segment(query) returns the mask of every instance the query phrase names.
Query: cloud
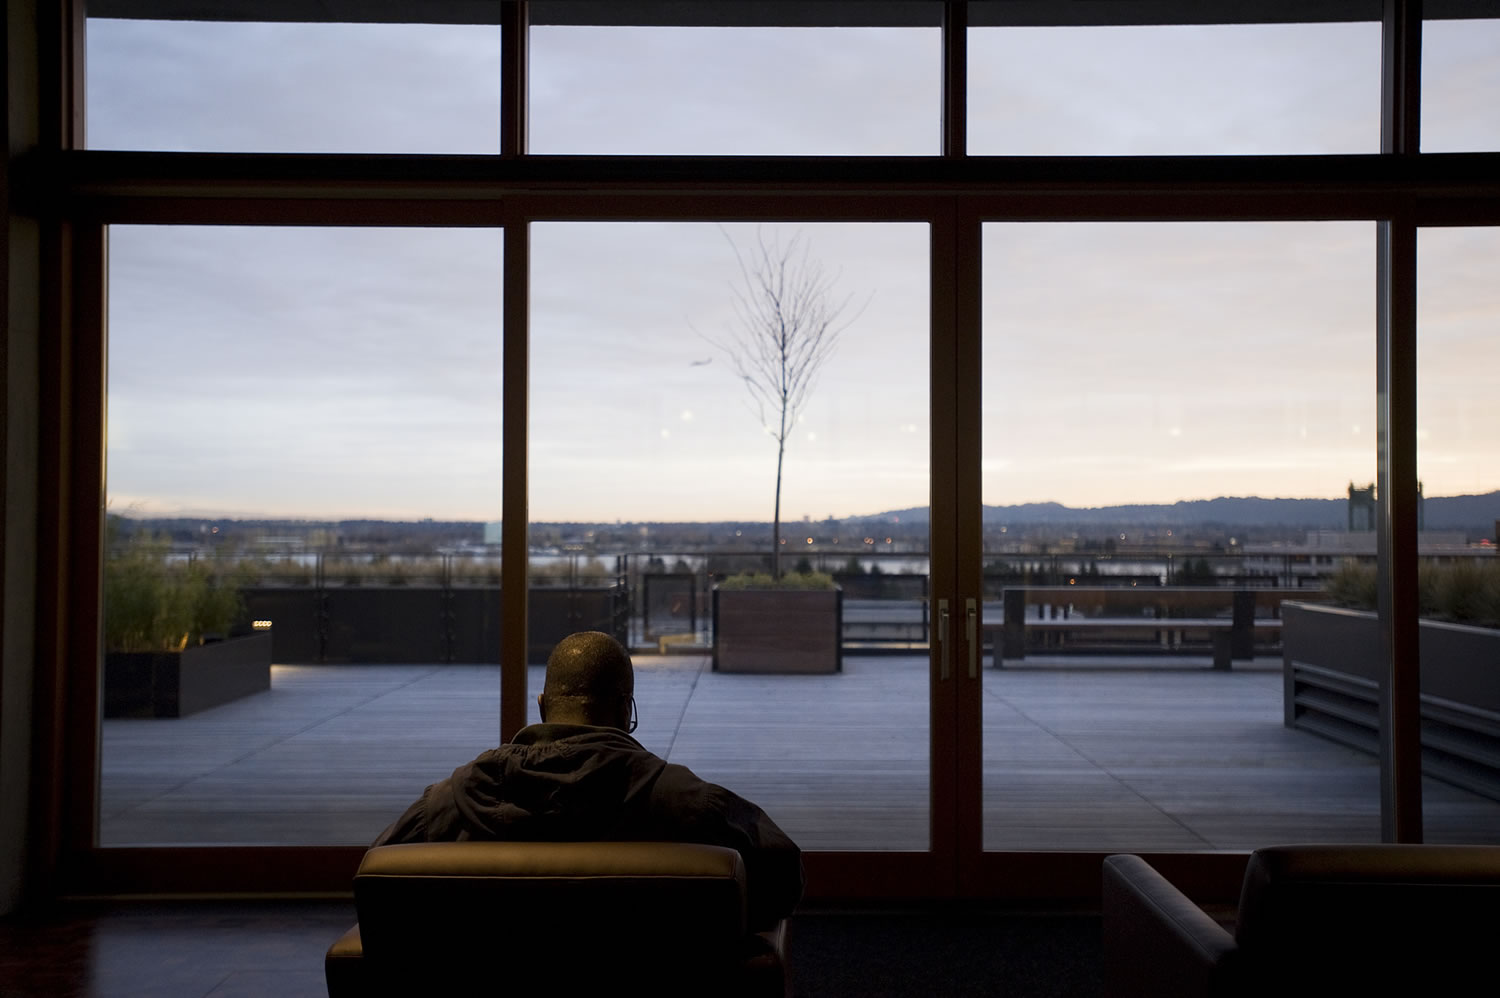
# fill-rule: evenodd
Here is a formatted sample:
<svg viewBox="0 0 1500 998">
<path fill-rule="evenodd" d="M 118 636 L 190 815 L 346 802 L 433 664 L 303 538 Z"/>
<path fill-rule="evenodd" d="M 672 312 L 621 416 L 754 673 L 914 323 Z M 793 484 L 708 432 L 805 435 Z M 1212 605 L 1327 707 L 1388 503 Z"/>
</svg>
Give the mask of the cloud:
<svg viewBox="0 0 1500 998">
<path fill-rule="evenodd" d="M 117 226 L 111 231 L 109 495 L 156 506 L 491 519 L 499 517 L 502 245 L 498 231 Z M 987 224 L 984 234 L 982 452 L 985 503 L 1045 498 L 1081 505 L 1239 493 L 1328 495 L 1373 473 L 1373 433 L 1348 448 L 1348 427 L 1374 425 L 1374 222 L 1224 224 Z M 530 391 L 531 514 L 538 519 L 768 518 L 775 455 L 714 339 L 729 323 L 736 270 L 730 243 L 755 237 L 750 223 L 534 223 Z M 289 25 L 89 21 L 89 137 L 94 148 L 492 152 L 498 147 L 498 30 L 467 26 Z M 1375 142 L 1379 32 L 1361 24 L 1182 29 L 986 29 L 971 36 L 971 150 L 1030 153 L 1371 151 Z M 533 32 L 532 135 L 538 151 L 929 154 L 937 150 L 937 34 L 932 30 L 537 29 Z M 929 230 L 920 223 L 796 225 L 862 311 L 826 369 L 787 456 L 787 516 L 927 504 Z M 1493 401 L 1496 229 L 1421 234 L 1422 412 L 1427 494 L 1494 489 Z M 1429 32 L 1427 75 L 1440 108 L 1424 109 L 1429 134 L 1496 148 L 1495 102 L 1471 98 L 1464 89 L 1494 77 L 1493 21 Z"/>
</svg>

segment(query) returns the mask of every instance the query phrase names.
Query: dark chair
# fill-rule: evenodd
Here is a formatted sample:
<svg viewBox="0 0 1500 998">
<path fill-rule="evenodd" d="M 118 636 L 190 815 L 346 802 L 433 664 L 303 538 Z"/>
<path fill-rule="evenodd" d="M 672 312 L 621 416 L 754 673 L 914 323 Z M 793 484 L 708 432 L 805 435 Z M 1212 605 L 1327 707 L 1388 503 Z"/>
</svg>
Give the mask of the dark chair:
<svg viewBox="0 0 1500 998">
<path fill-rule="evenodd" d="M 1106 993 L 1114 996 L 1345 995 L 1469 993 L 1470 980 L 1493 986 L 1496 964 L 1493 947 L 1500 930 L 1500 847 L 1417 845 L 1312 845 L 1263 848 L 1251 854 L 1232 928 L 1218 923 L 1137 855 L 1106 857 L 1103 873 L 1103 922 Z"/>
<path fill-rule="evenodd" d="M 585 989 L 634 987 L 655 994 L 785 995 L 785 923 L 768 933 L 750 933 L 746 927 L 745 874 L 741 856 L 733 849 L 707 845 L 653 842 L 460 842 L 383 846 L 368 851 L 353 881 L 358 923 L 329 949 L 324 964 L 330 998 L 376 994 L 463 994 L 546 988 L 542 993 L 582 993 Z"/>
</svg>

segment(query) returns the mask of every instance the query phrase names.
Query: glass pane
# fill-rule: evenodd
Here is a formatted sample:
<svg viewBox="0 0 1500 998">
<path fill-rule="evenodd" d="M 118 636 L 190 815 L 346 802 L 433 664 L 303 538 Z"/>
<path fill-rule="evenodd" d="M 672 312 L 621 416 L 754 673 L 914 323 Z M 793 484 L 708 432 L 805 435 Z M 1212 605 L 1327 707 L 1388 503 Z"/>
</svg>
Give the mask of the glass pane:
<svg viewBox="0 0 1500 998">
<path fill-rule="evenodd" d="M 929 843 L 927 465 L 928 231 L 914 224 L 681 224 L 533 224 L 531 422 L 532 688 L 538 688 L 550 644 L 575 629 L 611 630 L 634 649 L 642 744 L 757 803 L 805 849 L 925 850 Z M 754 360 L 734 344 L 742 319 L 765 320 L 764 298 L 742 283 L 761 268 L 760 246 L 794 276 L 826 279 L 804 304 L 827 306 L 837 344 L 818 369 L 804 406 L 787 425 L 780 491 L 781 565 L 786 574 L 826 573 L 842 588 L 836 592 L 731 591 L 730 577 L 770 569 L 778 467 L 779 407 L 757 408 L 734 362 Z M 787 296 L 785 313 L 817 318 Z M 541 597 L 554 607 L 543 619 Z"/>
<path fill-rule="evenodd" d="M 115 226 L 110 230 L 105 711 L 102 723 L 101 844 L 365 844 L 432 782 L 495 742 L 498 732 L 498 554 L 485 525 L 500 520 L 500 233 L 493 230 L 296 229 Z"/>
<path fill-rule="evenodd" d="M 1426 152 L 1490 151 L 1500 149 L 1500 60 L 1495 59 L 1500 47 L 1500 19 L 1426 20 L 1423 25 L 1421 148 Z"/>
<path fill-rule="evenodd" d="M 1374 730 L 1347 732 L 1286 702 L 1283 649 L 1293 637 L 1293 604 L 1315 604 L 1322 584 L 1343 558 L 1374 559 L 1374 533 L 1349 527 L 1351 485 L 1362 487 L 1374 477 L 1374 225 L 1369 223 L 989 224 L 984 231 L 983 479 L 987 652 L 983 691 L 985 849 L 1183 850 L 1244 849 L 1273 842 L 1379 840 L 1378 758 L 1337 737 L 1374 749 Z"/>
<path fill-rule="evenodd" d="M 1423 492 L 1419 580 L 1423 603 L 1420 644 L 1424 756 L 1423 804 L 1426 842 L 1500 842 L 1500 772 L 1495 718 L 1500 710 L 1493 673 L 1500 660 L 1500 558 L 1496 557 L 1497 530 L 1500 526 L 1500 439 L 1496 433 L 1495 385 L 1500 346 L 1496 339 L 1500 297 L 1494 277 L 1500 262 L 1500 228 L 1426 229 L 1419 232 L 1418 395 L 1418 473 Z"/>
<path fill-rule="evenodd" d="M 530 150 L 536 153 L 778 155 L 933 155 L 939 151 L 940 34 L 937 28 L 845 27 L 611 27 L 535 26 L 530 29 Z"/>
<path fill-rule="evenodd" d="M 270 23 L 93 19 L 87 21 L 87 126 L 88 148 L 175 151 L 452 153 L 495 153 L 499 152 L 500 28 L 484 25 Z"/>
<path fill-rule="evenodd" d="M 968 144 L 971 155 L 1114 155 L 1348 153 L 1379 151 L 1380 32 L 1378 23 L 1329 24 L 1157 25 L 1039 27 L 973 27 L 969 32 Z"/>
</svg>

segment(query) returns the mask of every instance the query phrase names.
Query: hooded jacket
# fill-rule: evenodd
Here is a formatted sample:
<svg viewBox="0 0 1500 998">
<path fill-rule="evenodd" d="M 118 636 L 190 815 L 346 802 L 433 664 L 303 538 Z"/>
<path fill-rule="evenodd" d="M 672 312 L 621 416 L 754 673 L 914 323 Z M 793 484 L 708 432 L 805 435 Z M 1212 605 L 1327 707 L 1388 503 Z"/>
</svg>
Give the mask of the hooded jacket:
<svg viewBox="0 0 1500 998">
<path fill-rule="evenodd" d="M 700 779 L 686 767 L 661 760 L 620 729 L 545 722 L 523 728 L 510 743 L 488 751 L 455 770 L 450 778 L 427 787 L 421 797 L 374 841 L 374 846 L 411 842 L 482 840 L 551 841 L 679 841 L 728 846 L 740 852 L 746 868 L 749 922 L 754 929 L 767 929 L 789 913 L 801 896 L 804 881 L 799 849 L 761 809 L 723 787 Z"/>
</svg>

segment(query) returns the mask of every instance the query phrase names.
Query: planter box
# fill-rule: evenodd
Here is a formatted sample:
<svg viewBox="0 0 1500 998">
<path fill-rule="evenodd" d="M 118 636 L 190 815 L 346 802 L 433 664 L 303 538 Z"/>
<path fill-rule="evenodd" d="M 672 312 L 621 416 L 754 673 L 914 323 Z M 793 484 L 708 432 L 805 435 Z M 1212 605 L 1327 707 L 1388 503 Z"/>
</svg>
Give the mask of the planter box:
<svg viewBox="0 0 1500 998">
<path fill-rule="evenodd" d="M 714 649 L 713 669 L 724 672 L 795 674 L 829 674 L 841 671 L 842 590 L 713 590 Z"/>
<path fill-rule="evenodd" d="M 257 692 L 269 691 L 272 656 L 272 632 L 261 631 L 241 637 L 187 648 L 180 652 L 113 652 L 105 654 L 104 687 L 104 717 L 156 718 L 185 716 Z"/>
<path fill-rule="evenodd" d="M 1495 799 L 1500 799 L 1500 630 L 1424 620 L 1419 624 L 1423 769 L 1427 774 Z M 1290 602 L 1283 604 L 1284 723 L 1371 753 L 1378 753 L 1381 646 L 1378 617 L 1373 613 Z"/>
</svg>

